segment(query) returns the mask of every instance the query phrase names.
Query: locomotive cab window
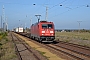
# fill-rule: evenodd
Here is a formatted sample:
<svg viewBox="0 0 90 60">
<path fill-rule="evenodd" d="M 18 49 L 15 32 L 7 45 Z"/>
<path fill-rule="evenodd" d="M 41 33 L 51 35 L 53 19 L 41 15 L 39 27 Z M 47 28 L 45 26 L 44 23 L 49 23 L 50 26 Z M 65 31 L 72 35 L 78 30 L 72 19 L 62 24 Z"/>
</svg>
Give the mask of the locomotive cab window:
<svg viewBox="0 0 90 60">
<path fill-rule="evenodd" d="M 52 25 L 53 24 L 42 24 L 42 28 L 53 28 Z"/>
<path fill-rule="evenodd" d="M 52 28 L 52 24 L 48 24 L 48 28 Z"/>
</svg>

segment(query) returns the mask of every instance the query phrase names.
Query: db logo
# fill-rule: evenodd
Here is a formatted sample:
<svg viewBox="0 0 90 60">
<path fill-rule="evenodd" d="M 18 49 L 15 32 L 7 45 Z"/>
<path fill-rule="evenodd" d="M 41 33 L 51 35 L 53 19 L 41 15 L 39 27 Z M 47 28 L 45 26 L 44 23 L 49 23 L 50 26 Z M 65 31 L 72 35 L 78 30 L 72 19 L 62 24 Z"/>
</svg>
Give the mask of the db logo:
<svg viewBox="0 0 90 60">
<path fill-rule="evenodd" d="M 22 30 L 21 28 L 20 30 Z"/>
</svg>

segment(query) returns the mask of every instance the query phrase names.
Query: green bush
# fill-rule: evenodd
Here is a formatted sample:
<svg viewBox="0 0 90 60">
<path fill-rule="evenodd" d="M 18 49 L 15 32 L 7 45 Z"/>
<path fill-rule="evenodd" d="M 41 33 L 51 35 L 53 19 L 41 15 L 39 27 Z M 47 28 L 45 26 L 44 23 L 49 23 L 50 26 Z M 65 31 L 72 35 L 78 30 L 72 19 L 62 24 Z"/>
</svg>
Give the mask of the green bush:
<svg viewBox="0 0 90 60">
<path fill-rule="evenodd" d="M 0 32 L 1 39 L 6 37 L 7 36 L 7 32 L 2 32 L 1 34 Z"/>
</svg>

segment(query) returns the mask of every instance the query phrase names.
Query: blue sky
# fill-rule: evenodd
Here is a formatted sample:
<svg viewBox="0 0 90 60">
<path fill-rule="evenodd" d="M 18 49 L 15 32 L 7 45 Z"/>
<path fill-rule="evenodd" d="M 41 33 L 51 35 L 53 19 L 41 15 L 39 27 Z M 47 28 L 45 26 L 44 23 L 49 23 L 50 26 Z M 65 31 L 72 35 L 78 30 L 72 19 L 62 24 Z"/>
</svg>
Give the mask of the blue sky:
<svg viewBox="0 0 90 60">
<path fill-rule="evenodd" d="M 40 19 L 43 20 L 45 20 L 46 8 L 47 5 L 48 9 L 48 21 L 50 21 L 54 22 L 55 26 L 55 29 L 78 29 L 79 27 L 79 23 L 76 21 L 83 21 L 81 22 L 80 23 L 80 29 L 90 29 L 90 0 L 0 0 L 0 16 L 3 15 L 3 9 L 2 11 L 3 4 L 5 9 L 4 10 L 5 14 L 4 12 L 5 17 L 7 17 L 8 27 L 9 29 L 13 29 L 13 28 L 21 26 L 30 28 L 30 20 L 32 17 L 32 23 L 36 23 L 37 22 L 37 18 L 35 16 L 36 14 L 40 14 L 41 15 Z M 32 4 L 37 4 L 35 5 Z M 1 28 L 1 23 L 0 26 Z M 60 6 L 61 5 L 63 6 Z"/>
</svg>

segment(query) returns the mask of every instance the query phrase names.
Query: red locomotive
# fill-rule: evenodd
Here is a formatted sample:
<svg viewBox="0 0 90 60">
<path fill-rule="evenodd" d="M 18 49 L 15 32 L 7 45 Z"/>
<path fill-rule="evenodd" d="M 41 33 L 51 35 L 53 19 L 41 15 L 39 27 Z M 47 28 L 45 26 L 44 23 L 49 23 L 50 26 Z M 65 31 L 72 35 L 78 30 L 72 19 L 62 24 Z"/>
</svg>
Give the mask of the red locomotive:
<svg viewBox="0 0 90 60">
<path fill-rule="evenodd" d="M 54 26 L 53 22 L 41 21 L 40 22 L 33 24 L 32 23 L 31 30 L 31 38 L 32 38 L 41 42 L 53 42 L 55 38 L 55 33 Z"/>
</svg>

